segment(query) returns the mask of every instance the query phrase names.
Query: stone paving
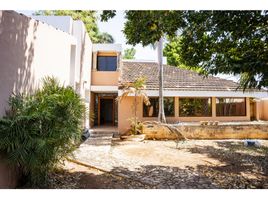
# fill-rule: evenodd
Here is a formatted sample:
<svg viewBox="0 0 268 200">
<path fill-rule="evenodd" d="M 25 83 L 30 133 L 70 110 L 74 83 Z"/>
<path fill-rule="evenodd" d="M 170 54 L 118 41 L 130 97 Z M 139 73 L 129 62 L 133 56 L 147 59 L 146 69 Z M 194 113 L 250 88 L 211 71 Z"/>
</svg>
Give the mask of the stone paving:
<svg viewBox="0 0 268 200">
<path fill-rule="evenodd" d="M 268 160 L 266 149 L 254 151 L 250 151 L 248 155 L 241 150 L 242 141 L 210 141 L 198 140 L 184 142 L 180 142 L 177 149 L 175 141 L 157 141 L 127 142 L 112 138 L 113 133 L 99 132 L 92 136 L 84 143 L 80 147 L 75 153 L 75 159 L 84 163 L 133 180 L 144 184 L 151 188 L 201 188 L 268 188 L 268 173 L 266 169 Z M 262 141 L 263 146 L 268 149 L 268 141 Z M 239 159 L 243 161 L 235 162 Z"/>
</svg>

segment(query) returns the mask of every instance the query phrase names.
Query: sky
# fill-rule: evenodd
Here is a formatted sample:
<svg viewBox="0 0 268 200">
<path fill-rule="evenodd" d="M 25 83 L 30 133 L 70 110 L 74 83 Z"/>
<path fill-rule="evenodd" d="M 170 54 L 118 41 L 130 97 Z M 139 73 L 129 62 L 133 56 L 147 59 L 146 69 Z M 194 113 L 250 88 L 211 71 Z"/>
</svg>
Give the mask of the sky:
<svg viewBox="0 0 268 200">
<path fill-rule="evenodd" d="M 122 32 L 124 25 L 125 21 L 126 21 L 124 17 L 124 11 L 117 11 L 115 17 L 111 19 L 107 22 L 102 22 L 99 20 L 98 22 L 98 26 L 101 32 L 106 32 L 112 35 L 115 40 L 115 43 L 119 43 L 123 45 L 122 46 L 123 50 L 127 48 L 131 48 L 132 46 L 126 44 L 126 39 L 123 32 Z M 137 45 L 135 46 L 136 52 L 135 59 L 142 60 L 152 60 L 156 61 L 157 59 L 157 51 L 152 48 L 153 47 L 148 46 L 146 47 L 142 47 L 142 45 Z"/>
</svg>

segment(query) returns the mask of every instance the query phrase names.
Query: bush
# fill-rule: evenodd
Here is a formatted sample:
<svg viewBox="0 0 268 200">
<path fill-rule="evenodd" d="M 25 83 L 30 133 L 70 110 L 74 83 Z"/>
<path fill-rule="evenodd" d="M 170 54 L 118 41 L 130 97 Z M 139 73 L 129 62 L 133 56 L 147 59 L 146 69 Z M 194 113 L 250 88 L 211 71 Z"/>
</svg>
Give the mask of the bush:
<svg viewBox="0 0 268 200">
<path fill-rule="evenodd" d="M 4 118 L 0 119 L 0 150 L 6 153 L 9 161 L 21 168 L 23 173 L 27 178 L 27 183 L 33 187 L 46 187 L 48 175 L 56 166 L 58 163 L 71 154 L 72 151 L 76 148 L 77 144 L 81 137 L 82 131 L 82 123 L 85 111 L 85 107 L 80 98 L 71 87 L 67 87 L 61 86 L 55 78 L 47 78 L 43 79 L 43 87 L 32 95 L 25 96 L 23 95 L 12 95 L 9 101 L 10 109 Z"/>
</svg>

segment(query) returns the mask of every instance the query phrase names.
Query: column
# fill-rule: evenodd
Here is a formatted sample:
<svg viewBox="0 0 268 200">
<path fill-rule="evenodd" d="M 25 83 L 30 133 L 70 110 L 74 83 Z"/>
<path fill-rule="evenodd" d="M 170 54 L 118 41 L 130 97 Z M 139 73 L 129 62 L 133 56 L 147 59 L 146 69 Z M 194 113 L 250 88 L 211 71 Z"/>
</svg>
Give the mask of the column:
<svg viewBox="0 0 268 200">
<path fill-rule="evenodd" d="M 97 71 L 97 52 L 93 52 L 93 53 L 92 57 L 93 55 L 92 60 L 93 60 L 92 64 L 93 66 L 92 67 L 92 71 Z"/>
<path fill-rule="evenodd" d="M 212 118 L 216 118 L 216 97 L 213 97 L 211 98 L 212 100 L 211 104 L 212 102 Z"/>
</svg>

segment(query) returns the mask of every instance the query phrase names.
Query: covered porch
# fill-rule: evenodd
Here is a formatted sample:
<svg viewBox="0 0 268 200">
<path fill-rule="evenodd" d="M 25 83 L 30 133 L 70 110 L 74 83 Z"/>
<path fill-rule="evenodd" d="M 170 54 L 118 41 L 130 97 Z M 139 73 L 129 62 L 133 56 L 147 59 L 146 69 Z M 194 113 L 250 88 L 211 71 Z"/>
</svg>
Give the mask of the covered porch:
<svg viewBox="0 0 268 200">
<path fill-rule="evenodd" d="M 117 96 L 118 96 L 117 93 L 111 92 L 110 93 L 106 92 L 92 92 L 91 95 L 91 107 L 90 111 L 91 115 L 91 120 L 90 127 L 95 130 L 102 131 L 100 132 L 106 131 L 110 131 L 114 132 L 115 130 L 117 133 L 118 119 L 118 104 L 116 100 Z"/>
</svg>

